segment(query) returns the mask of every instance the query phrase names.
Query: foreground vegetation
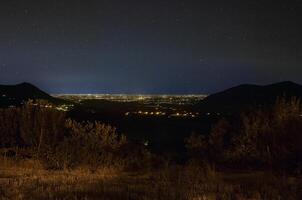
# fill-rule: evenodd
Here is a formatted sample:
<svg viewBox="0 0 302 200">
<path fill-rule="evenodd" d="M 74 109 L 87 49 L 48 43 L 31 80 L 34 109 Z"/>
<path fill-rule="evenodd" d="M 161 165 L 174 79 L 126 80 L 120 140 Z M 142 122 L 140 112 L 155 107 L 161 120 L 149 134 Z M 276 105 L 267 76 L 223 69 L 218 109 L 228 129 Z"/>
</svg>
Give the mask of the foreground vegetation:
<svg viewBox="0 0 302 200">
<path fill-rule="evenodd" d="M 191 153 L 193 158 L 203 161 L 204 160 L 221 165 L 228 165 L 232 167 L 260 169 L 269 169 L 283 173 L 293 173 L 301 175 L 302 171 L 302 110 L 301 101 L 295 98 L 287 99 L 283 98 L 279 98 L 274 106 L 270 108 L 260 109 L 245 113 L 239 118 L 235 118 L 227 120 L 223 119 L 214 126 L 210 134 L 197 135 L 193 134 L 186 140 L 188 149 Z"/>
<path fill-rule="evenodd" d="M 301 183 L 297 178 L 289 177 L 278 177 L 266 172 L 257 172 L 225 173 L 217 172 L 212 168 L 193 165 L 168 167 L 158 170 L 141 173 L 137 172 L 127 173 L 107 168 L 99 169 L 92 174 L 90 170 L 83 168 L 79 168 L 71 170 L 45 170 L 38 160 L 27 160 L 19 161 L 7 159 L 6 161 L 1 160 L 0 172 L 0 198 L 21 200 L 26 199 L 119 199 L 144 199 L 148 200 L 159 199 L 227 199 L 251 199 L 255 200 L 266 199 L 300 199 L 301 195 Z"/>
<path fill-rule="evenodd" d="M 273 107 L 255 110 L 238 117 L 223 119 L 215 125 L 210 133 L 198 134 L 194 133 L 184 141 L 189 154 L 185 162 L 179 163 L 172 159 L 159 155 L 154 155 L 142 144 L 128 140 L 125 136 L 117 132 L 114 127 L 97 122 L 79 122 L 68 118 L 65 113 L 55 110 L 45 102 L 29 102 L 21 108 L 9 108 L 0 110 L 0 199 L 193 199 L 256 199 L 302 199 L 302 180 L 301 176 L 302 162 L 302 108 L 300 100 L 294 98 L 290 99 L 280 98 Z"/>
</svg>

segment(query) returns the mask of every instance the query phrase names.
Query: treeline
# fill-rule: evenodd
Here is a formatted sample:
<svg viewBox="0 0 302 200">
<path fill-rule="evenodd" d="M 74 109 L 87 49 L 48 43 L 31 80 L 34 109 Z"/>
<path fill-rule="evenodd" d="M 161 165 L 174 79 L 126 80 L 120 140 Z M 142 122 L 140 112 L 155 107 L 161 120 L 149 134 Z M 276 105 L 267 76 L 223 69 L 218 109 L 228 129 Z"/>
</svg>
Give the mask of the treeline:
<svg viewBox="0 0 302 200">
<path fill-rule="evenodd" d="M 90 170 L 95 170 L 99 167 L 141 168 L 146 168 L 145 164 L 150 163 L 151 155 L 142 145 L 129 142 L 125 136 L 117 133 L 116 128 L 99 122 L 78 122 L 68 118 L 65 113 L 55 109 L 46 102 L 40 101 L 34 103 L 31 101 L 21 107 L 0 109 L 0 147 L 2 150 L 2 154 L 6 156 L 25 157 L 35 158 L 41 160 L 45 167 L 51 169 L 69 169 L 81 166 L 87 166 Z"/>
<path fill-rule="evenodd" d="M 74 168 L 78 166 L 88 166 L 92 171 L 100 167 L 119 167 L 125 169 L 146 169 L 156 166 L 164 166 L 168 161 L 160 156 L 153 155 L 143 145 L 131 142 L 123 135 L 118 133 L 114 127 L 97 122 L 79 122 L 68 118 L 65 113 L 57 110 L 42 101 L 37 103 L 29 102 L 19 108 L 12 108 L 0 109 L 0 146 L 1 150 L 21 149 L 20 154 L 39 159 L 47 168 L 54 169 Z M 188 152 L 189 158 L 192 162 L 234 168 L 266 168 L 277 170 L 301 173 L 302 167 L 302 108 L 301 101 L 296 98 L 287 99 L 279 97 L 274 106 L 264 109 L 257 109 L 232 119 L 222 119 L 213 127 L 210 133 L 193 134 L 184 141 Z M 17 152 L 4 151 L 6 155 L 13 154 Z"/>
<path fill-rule="evenodd" d="M 302 167 L 302 108 L 301 101 L 296 98 L 287 99 L 285 98 L 278 98 L 274 106 L 264 109 L 257 109 L 248 113 L 242 114 L 239 118 L 235 118 L 230 120 L 222 119 L 213 127 L 210 134 L 192 134 L 186 141 L 186 146 L 192 159 L 199 162 L 207 162 L 218 165 L 245 168 L 267 168 L 279 171 L 285 171 L 301 173 Z"/>
</svg>

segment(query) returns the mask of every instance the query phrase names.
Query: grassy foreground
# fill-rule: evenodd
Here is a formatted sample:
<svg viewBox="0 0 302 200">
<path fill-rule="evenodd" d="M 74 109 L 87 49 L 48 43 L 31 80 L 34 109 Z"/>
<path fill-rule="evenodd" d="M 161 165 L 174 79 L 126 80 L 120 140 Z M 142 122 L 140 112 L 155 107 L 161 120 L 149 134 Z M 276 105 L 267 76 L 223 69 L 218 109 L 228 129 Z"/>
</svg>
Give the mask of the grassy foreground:
<svg viewBox="0 0 302 200">
<path fill-rule="evenodd" d="M 283 177 L 278 177 L 274 176 L 269 173 L 260 172 L 246 173 L 248 172 L 234 173 L 226 173 L 216 172 L 213 168 L 207 167 L 203 168 L 192 165 L 179 167 L 168 167 L 162 170 L 131 173 L 127 173 L 112 169 L 100 169 L 92 174 L 89 170 L 81 168 L 70 171 L 53 171 L 45 170 L 38 161 L 32 160 L 24 160 L 20 161 L 9 159 L 1 158 L 0 163 L 0 200 L 13 199 L 19 200 L 28 199 L 110 199 L 144 199 L 148 200 L 161 199 L 188 199 L 192 200 L 223 199 L 248 200 L 269 199 L 299 199 L 301 196 L 301 179 L 297 178 Z"/>
</svg>

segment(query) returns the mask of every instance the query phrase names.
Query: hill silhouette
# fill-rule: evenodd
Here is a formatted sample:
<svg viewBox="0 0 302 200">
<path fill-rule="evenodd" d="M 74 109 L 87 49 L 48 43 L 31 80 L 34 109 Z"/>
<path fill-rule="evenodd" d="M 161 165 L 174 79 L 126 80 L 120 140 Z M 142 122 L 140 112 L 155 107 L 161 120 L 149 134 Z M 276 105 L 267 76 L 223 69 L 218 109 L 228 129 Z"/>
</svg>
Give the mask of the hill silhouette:
<svg viewBox="0 0 302 200">
<path fill-rule="evenodd" d="M 198 104 L 197 107 L 199 109 L 206 112 L 216 112 L 233 113 L 240 112 L 246 110 L 250 108 L 253 109 L 274 104 L 278 97 L 282 97 L 289 98 L 294 96 L 302 99 L 302 86 L 293 82 L 287 81 L 263 86 L 257 85 L 245 84 L 234 87 L 221 92 L 210 95 Z"/>
<path fill-rule="evenodd" d="M 29 83 L 24 82 L 24 83 L 19 84 L 15 85 L 0 85 L 0 107 L 5 107 L 13 105 L 13 106 L 17 106 L 31 99 L 34 100 L 40 99 L 45 100 L 52 103 L 57 104 L 63 103 L 63 100 L 58 99 L 51 96 L 45 92 L 41 90 L 35 86 Z"/>
</svg>

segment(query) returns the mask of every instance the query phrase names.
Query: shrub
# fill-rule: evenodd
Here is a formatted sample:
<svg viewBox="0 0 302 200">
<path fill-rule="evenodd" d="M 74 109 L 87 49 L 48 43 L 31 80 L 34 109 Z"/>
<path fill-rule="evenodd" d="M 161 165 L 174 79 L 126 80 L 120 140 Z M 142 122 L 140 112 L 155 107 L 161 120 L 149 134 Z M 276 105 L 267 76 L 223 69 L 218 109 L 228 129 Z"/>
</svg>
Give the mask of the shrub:
<svg viewBox="0 0 302 200">
<path fill-rule="evenodd" d="M 208 137 L 207 137 L 204 135 L 193 133 L 189 137 L 185 139 L 185 145 L 190 157 L 200 161 L 202 161 L 206 159 L 208 159 L 209 153 L 209 146 Z"/>
<path fill-rule="evenodd" d="M 0 132 L 1 130 L 0 139 L 0 146 L 5 147 L 12 147 L 16 146 L 23 147 L 29 147 L 34 148 L 38 150 L 46 145 L 54 145 L 58 140 L 64 136 L 64 129 L 65 114 L 50 107 L 53 107 L 46 102 L 42 101 L 38 101 L 33 104 L 33 101 L 29 101 L 20 108 L 9 108 L 0 110 Z"/>
<path fill-rule="evenodd" d="M 300 100 L 296 98 L 287 99 L 283 98 L 278 98 L 276 102 L 272 107 L 265 110 L 256 110 L 242 115 L 240 120 L 230 123 L 225 120 L 219 121 L 213 128 L 208 136 L 192 134 L 186 141 L 186 146 L 194 159 L 199 158 L 213 162 L 226 162 L 232 164 L 241 164 L 241 167 L 268 167 L 280 170 L 301 170 L 302 162 L 302 108 Z"/>
<path fill-rule="evenodd" d="M 208 135 L 197 134 L 195 133 L 191 134 L 190 137 L 185 139 L 185 144 L 191 158 L 195 159 L 202 161 L 209 161 L 213 163 L 223 161 L 224 157 L 224 151 L 229 147 L 230 143 L 230 134 L 231 126 L 227 120 L 223 119 L 222 119 L 213 127 L 210 134 Z"/>
<path fill-rule="evenodd" d="M 212 128 L 211 133 L 209 137 L 209 151 L 211 160 L 218 162 L 223 161 L 225 157 L 225 149 L 229 148 L 230 144 L 230 140 L 232 132 L 231 129 L 232 128 L 230 124 L 227 120 L 223 119 L 219 120 L 216 125 Z"/>
<path fill-rule="evenodd" d="M 87 165 L 92 171 L 101 166 L 118 166 L 125 165 L 125 158 L 122 150 L 127 143 L 126 136 L 117 134 L 115 127 L 97 122 L 77 122 L 70 119 L 66 119 L 65 113 L 54 108 L 55 106 L 43 101 L 29 101 L 19 108 L 9 108 L 0 110 L 0 147 L 4 148 L 14 147 L 30 149 L 34 157 L 41 159 L 47 168 L 57 169 L 70 168 L 82 165 Z"/>
<path fill-rule="evenodd" d="M 1 148 L 6 147 L 4 148 L 15 146 L 19 143 L 21 139 L 19 134 L 18 125 L 19 121 L 17 113 L 18 113 L 18 110 L 14 108 L 11 108 L 7 109 L 0 109 L 0 146 Z"/>
<path fill-rule="evenodd" d="M 50 148 L 45 151 L 44 160 L 49 168 L 72 168 L 77 166 L 82 165 L 88 166 L 91 170 L 96 170 L 100 166 L 114 166 L 119 164 L 118 152 L 121 147 L 126 144 L 127 141 L 124 135 L 119 136 L 116 132 L 115 128 L 109 125 L 105 125 L 98 122 L 81 122 L 81 123 L 68 119 L 65 124 L 67 134 L 63 140 L 57 144 L 54 148 Z"/>
<path fill-rule="evenodd" d="M 35 103 L 29 102 L 24 105 L 20 110 L 20 126 L 20 135 L 22 139 L 25 146 L 31 147 L 35 149 L 39 152 L 41 148 L 45 148 L 45 146 L 54 146 L 57 142 L 63 138 L 65 133 L 64 130 L 65 117 L 65 113 L 52 108 L 52 106 L 47 107 L 48 103 L 44 101 L 40 101 Z"/>
<path fill-rule="evenodd" d="M 281 168 L 291 168 L 300 166 L 302 162 L 302 134 L 301 136 L 302 128 L 302 119 L 301 117 L 302 109 L 300 100 L 293 98 L 288 101 L 283 98 L 278 99 L 271 112 L 258 111 L 244 116 L 242 121 L 243 125 L 243 129 L 239 137 L 235 139 L 235 146 L 234 153 L 236 156 L 249 158 L 270 166 Z"/>
</svg>

